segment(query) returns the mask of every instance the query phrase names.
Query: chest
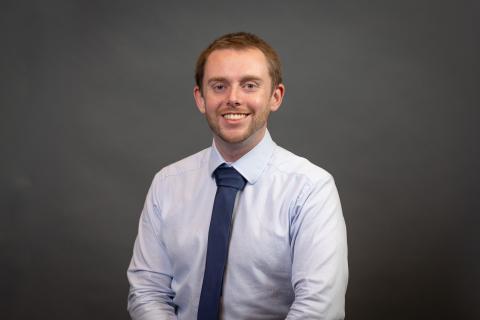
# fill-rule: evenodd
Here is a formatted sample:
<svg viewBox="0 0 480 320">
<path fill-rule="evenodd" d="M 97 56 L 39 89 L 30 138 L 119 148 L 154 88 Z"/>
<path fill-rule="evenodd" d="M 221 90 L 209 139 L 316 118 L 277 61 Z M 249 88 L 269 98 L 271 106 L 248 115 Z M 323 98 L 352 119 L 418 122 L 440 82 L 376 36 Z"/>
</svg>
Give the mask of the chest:
<svg viewBox="0 0 480 320">
<path fill-rule="evenodd" d="M 244 190 L 238 193 L 233 214 L 229 252 L 229 264 L 234 263 L 240 267 L 250 268 L 254 267 L 263 268 L 267 267 L 280 272 L 287 272 L 290 264 L 290 217 L 294 202 L 295 194 L 285 183 L 258 183 L 254 185 L 247 184 Z M 186 268 L 195 264 L 200 268 L 204 262 L 208 240 L 208 233 L 216 188 L 214 181 L 203 182 L 201 187 L 193 189 L 178 187 L 169 190 L 169 199 L 177 199 L 173 201 L 165 201 L 162 210 L 160 231 L 161 237 L 170 256 L 174 267 Z"/>
</svg>

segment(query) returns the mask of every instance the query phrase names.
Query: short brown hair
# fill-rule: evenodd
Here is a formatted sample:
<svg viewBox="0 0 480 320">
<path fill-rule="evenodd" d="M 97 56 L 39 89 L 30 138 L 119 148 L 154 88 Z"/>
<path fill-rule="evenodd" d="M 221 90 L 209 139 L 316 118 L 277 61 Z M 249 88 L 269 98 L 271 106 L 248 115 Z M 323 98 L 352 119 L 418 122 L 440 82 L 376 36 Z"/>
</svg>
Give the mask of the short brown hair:
<svg viewBox="0 0 480 320">
<path fill-rule="evenodd" d="M 204 75 L 205 64 L 209 56 L 213 51 L 223 49 L 231 49 L 242 50 L 252 48 L 256 48 L 263 52 L 268 62 L 269 73 L 272 80 L 272 88 L 275 88 L 278 84 L 282 83 L 282 76 L 280 59 L 278 55 L 275 51 L 269 44 L 259 37 L 253 34 L 244 32 L 239 32 L 233 33 L 226 34 L 214 40 L 207 48 L 202 51 L 197 60 L 195 71 L 195 77 L 196 85 L 202 90 L 202 83 Z"/>
</svg>

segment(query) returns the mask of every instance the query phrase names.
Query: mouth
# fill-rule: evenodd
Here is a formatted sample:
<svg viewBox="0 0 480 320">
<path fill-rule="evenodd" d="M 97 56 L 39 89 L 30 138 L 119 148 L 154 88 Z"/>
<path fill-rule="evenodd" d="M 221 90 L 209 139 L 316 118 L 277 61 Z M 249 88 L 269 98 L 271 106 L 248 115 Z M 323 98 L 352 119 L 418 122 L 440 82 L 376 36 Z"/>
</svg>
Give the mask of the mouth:
<svg viewBox="0 0 480 320">
<path fill-rule="evenodd" d="M 224 113 L 226 114 L 222 114 L 222 117 L 227 120 L 240 120 L 245 118 L 250 114 L 248 113 Z"/>
</svg>

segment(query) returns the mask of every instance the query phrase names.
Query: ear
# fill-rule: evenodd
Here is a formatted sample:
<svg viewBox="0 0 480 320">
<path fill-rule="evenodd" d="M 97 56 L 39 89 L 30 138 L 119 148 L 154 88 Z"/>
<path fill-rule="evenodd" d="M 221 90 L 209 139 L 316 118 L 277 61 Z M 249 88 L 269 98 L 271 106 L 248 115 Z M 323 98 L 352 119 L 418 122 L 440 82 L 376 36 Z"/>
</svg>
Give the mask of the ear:
<svg viewBox="0 0 480 320">
<path fill-rule="evenodd" d="M 195 86 L 193 92 L 194 97 L 196 104 L 197 107 L 202 114 L 206 113 L 205 112 L 205 101 L 202 93 L 200 88 L 197 86 Z"/>
<path fill-rule="evenodd" d="M 273 112 L 278 110 L 283 100 L 283 99 L 285 92 L 285 86 L 282 84 L 278 84 L 275 88 L 270 99 L 270 110 Z"/>
</svg>

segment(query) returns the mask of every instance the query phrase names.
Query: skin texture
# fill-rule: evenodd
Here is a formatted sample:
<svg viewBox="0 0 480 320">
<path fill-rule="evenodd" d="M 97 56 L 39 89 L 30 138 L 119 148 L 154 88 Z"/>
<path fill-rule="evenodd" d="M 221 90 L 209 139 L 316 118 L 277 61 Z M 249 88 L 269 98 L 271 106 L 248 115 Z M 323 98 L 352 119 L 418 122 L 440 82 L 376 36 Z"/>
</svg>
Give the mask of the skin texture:
<svg viewBox="0 0 480 320">
<path fill-rule="evenodd" d="M 265 134 L 269 113 L 276 111 L 280 107 L 285 91 L 284 84 L 279 84 L 272 89 L 272 80 L 268 71 L 268 64 L 265 56 L 259 49 L 251 48 L 242 50 L 226 49 L 216 50 L 211 53 L 206 61 L 202 91 L 198 86 L 194 86 L 194 98 L 199 111 L 204 114 L 214 135 L 215 145 L 226 161 L 234 162 L 258 144 Z M 236 118 L 227 118 L 233 114 Z"/>
</svg>

